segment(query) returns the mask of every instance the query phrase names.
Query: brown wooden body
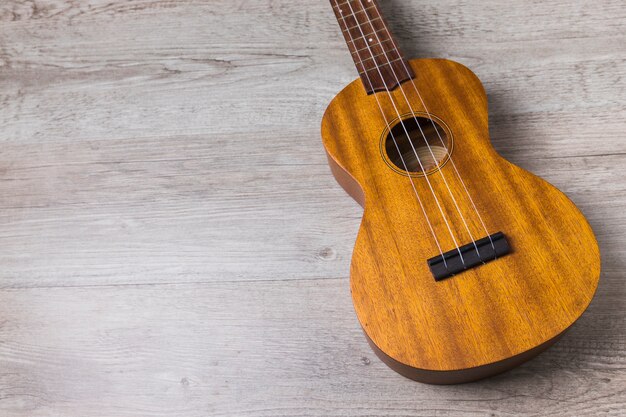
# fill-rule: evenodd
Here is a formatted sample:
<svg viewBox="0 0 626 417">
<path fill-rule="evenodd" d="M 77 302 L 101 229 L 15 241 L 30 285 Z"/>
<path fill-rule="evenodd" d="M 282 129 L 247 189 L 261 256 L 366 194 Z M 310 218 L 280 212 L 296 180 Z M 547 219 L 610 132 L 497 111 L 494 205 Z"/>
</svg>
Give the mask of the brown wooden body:
<svg viewBox="0 0 626 417">
<path fill-rule="evenodd" d="M 367 95 L 360 80 L 353 82 L 333 99 L 322 120 L 322 136 L 332 170 L 339 183 L 365 208 L 351 263 L 351 289 L 356 313 L 371 345 L 383 361 L 405 376 L 428 383 L 456 383 L 470 381 L 506 370 L 532 357 L 550 345 L 580 317 L 592 299 L 599 279 L 600 261 L 596 240 L 587 221 L 571 201 L 555 187 L 503 159 L 491 146 L 488 134 L 487 101 L 482 85 L 472 72 L 460 64 L 445 60 L 423 59 L 409 62 L 416 75 L 415 82 L 431 114 L 443 121 L 453 136 L 452 158 L 490 233 L 504 231 L 513 249 L 509 255 L 440 282 L 434 280 L 426 261 L 439 253 L 414 194 L 408 177 L 392 170 L 384 159 L 380 144 L 386 125 L 373 95 Z M 446 163 L 442 170 L 475 239 L 487 236 L 451 164 Z M 424 177 L 415 175 L 414 182 L 444 251 L 455 248 Z M 471 239 L 450 199 L 440 171 L 428 176 L 460 245 L 470 243 Z M 410 82 L 402 84 L 411 109 L 398 88 L 391 92 L 402 114 L 425 111 Z M 389 122 L 398 116 L 385 92 L 377 94 Z"/>
</svg>

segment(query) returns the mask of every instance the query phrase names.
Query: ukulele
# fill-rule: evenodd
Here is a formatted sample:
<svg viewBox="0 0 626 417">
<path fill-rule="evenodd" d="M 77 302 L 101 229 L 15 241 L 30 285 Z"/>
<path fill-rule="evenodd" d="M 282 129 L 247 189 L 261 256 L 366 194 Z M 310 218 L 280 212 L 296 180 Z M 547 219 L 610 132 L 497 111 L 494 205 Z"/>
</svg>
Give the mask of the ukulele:
<svg viewBox="0 0 626 417">
<path fill-rule="evenodd" d="M 405 60 L 375 0 L 330 0 L 360 77 L 348 85 L 332 100 L 323 117 L 321 132 L 331 171 L 339 183 L 364 209 L 350 267 L 350 285 L 355 311 L 370 346 L 382 361 L 403 376 L 422 382 L 440 384 L 468 382 L 503 372 L 537 355 L 555 342 L 582 314 L 593 298 L 601 272 L 599 250 L 591 227 L 576 206 L 554 186 L 503 159 L 489 142 L 486 94 L 477 76 L 462 64 L 442 59 Z"/>
</svg>

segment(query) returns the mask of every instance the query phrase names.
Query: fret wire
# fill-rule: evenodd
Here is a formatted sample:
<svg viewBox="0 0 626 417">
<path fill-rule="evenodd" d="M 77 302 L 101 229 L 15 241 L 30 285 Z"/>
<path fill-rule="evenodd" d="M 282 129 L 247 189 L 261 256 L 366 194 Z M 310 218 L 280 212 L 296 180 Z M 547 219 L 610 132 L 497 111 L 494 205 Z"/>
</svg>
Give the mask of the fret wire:
<svg viewBox="0 0 626 417">
<path fill-rule="evenodd" d="M 331 5 L 334 7 L 335 7 L 339 8 L 345 5 L 348 5 L 350 2 L 350 0 L 348 1 L 346 1 L 340 4 L 338 2 L 334 2 L 336 3 Z M 371 5 L 374 6 L 374 4 Z"/>
<path fill-rule="evenodd" d="M 362 63 L 369 60 L 374 60 L 374 59 L 385 55 L 385 53 L 384 52 L 379 54 L 365 58 L 366 59 L 361 59 L 360 55 L 358 53 L 357 56 L 358 60 L 355 60 L 355 63 Z M 398 55 L 398 58 L 402 58 L 401 54 L 395 48 L 387 52 L 388 54 L 395 53 Z"/>
<path fill-rule="evenodd" d="M 330 4 L 334 7 L 341 7 L 350 3 L 351 0 L 349 0 L 340 4 L 337 2 L 334 3 L 336 4 Z M 369 7 L 374 7 L 375 5 L 376 4 L 371 4 L 373 5 Z M 371 2 L 373 1 L 369 0 L 368 3 L 373 3 Z M 361 6 L 363 7 L 362 3 Z"/>
<path fill-rule="evenodd" d="M 375 30 L 375 31 L 364 36 L 360 36 L 357 38 L 348 39 L 347 41 L 353 43 L 351 44 L 356 45 L 355 41 L 362 40 L 367 40 L 367 38 L 375 34 L 376 33 L 381 33 L 382 35 L 382 32 L 387 30 L 387 28 L 381 28 L 383 29 Z M 389 38 L 384 40 L 391 40 L 391 35 L 388 30 L 387 33 L 387 38 Z M 371 42 L 370 45 L 372 45 Z M 372 44 L 375 45 L 377 44 Z"/>
<path fill-rule="evenodd" d="M 356 15 L 358 13 L 366 13 L 366 17 L 367 15 L 366 11 L 370 9 L 375 9 L 376 11 L 376 7 L 374 5 L 363 9 L 363 10 L 356 11 L 354 14 L 354 16 L 351 15 L 347 16 L 343 16 L 342 13 L 343 13 L 340 8 L 339 11 L 340 17 L 339 15 L 338 20 L 344 20 L 348 18 L 353 18 L 356 20 L 357 20 Z"/>
<path fill-rule="evenodd" d="M 390 39 L 383 40 L 382 42 L 369 46 L 372 47 L 379 46 L 383 47 L 382 45 L 386 42 L 393 42 L 393 39 L 389 38 Z M 352 52 L 352 53 L 356 53 L 367 50 L 369 49 L 366 47 L 364 48 L 358 49 Z M 398 50 L 396 49 L 394 44 L 394 46 L 393 50 Z"/>
<path fill-rule="evenodd" d="M 366 69 L 363 71 L 358 71 L 359 74 L 363 74 L 366 72 L 368 72 L 376 70 L 387 65 L 391 65 L 394 62 L 400 61 L 404 59 L 400 57 L 400 58 L 395 59 L 390 61 L 388 61 L 382 64 L 370 69 Z"/>
<path fill-rule="evenodd" d="M 375 42 L 373 38 L 370 37 L 370 35 L 374 35 L 374 33 L 373 33 L 369 35 L 366 35 L 366 37 L 361 37 L 354 39 L 348 39 L 347 42 L 351 42 L 354 45 L 356 45 L 356 41 L 363 41 L 372 46 L 375 45 L 381 44 L 383 42 L 391 40 L 390 34 L 387 35 L 388 39 L 381 40 L 381 42 Z"/>
<path fill-rule="evenodd" d="M 369 35 L 374 35 L 375 33 L 379 33 L 383 31 L 387 31 L 389 30 L 385 27 L 384 27 L 364 35 L 366 37 L 371 36 Z M 358 39 L 363 38 L 363 36 L 359 36 L 355 38 L 353 38 L 350 40 L 354 39 L 354 40 Z M 342 32 L 347 33 L 349 32 L 346 30 L 342 30 Z M 372 27 L 373 29 L 373 26 Z"/>
<path fill-rule="evenodd" d="M 358 24 L 346 29 L 342 29 L 342 31 L 350 30 L 360 27 L 358 26 L 362 26 L 361 25 L 360 23 Z M 380 16 L 370 20 L 372 22 L 378 20 L 382 20 Z"/>
</svg>

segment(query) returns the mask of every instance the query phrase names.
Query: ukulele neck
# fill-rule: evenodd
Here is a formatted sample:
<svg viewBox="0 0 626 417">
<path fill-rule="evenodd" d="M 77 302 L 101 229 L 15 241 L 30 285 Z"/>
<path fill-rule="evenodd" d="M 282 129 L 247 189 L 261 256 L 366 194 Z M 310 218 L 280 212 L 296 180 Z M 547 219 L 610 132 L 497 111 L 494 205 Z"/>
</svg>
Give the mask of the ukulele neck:
<svg viewBox="0 0 626 417">
<path fill-rule="evenodd" d="M 376 0 L 330 0 L 333 9 L 361 79 L 368 94 L 380 91 L 390 91 L 401 83 L 414 77 L 412 70 L 399 49 L 396 42 L 388 28 Z"/>
</svg>

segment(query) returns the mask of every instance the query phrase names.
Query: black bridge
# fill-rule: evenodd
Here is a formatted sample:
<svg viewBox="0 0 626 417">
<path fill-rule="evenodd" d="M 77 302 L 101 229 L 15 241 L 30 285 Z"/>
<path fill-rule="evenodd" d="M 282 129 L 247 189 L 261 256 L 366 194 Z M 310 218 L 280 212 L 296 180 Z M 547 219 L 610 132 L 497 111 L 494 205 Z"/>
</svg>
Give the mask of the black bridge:
<svg viewBox="0 0 626 417">
<path fill-rule="evenodd" d="M 442 255 L 437 256 L 428 260 L 429 267 L 436 281 L 440 281 L 463 271 L 485 263 L 503 256 L 510 252 L 510 247 L 503 232 L 499 232 L 494 234 L 446 252 Z"/>
</svg>

